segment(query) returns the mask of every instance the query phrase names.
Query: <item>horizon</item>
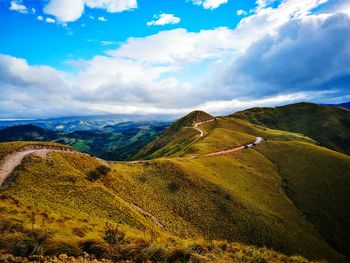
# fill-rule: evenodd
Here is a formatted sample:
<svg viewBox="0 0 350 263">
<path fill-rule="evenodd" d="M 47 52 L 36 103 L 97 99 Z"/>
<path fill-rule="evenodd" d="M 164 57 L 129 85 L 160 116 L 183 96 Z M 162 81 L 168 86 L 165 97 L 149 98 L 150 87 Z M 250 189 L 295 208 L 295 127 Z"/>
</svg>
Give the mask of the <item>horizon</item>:
<svg viewBox="0 0 350 263">
<path fill-rule="evenodd" d="M 71 119 L 87 118 L 96 117 L 94 118 L 103 117 L 108 117 L 125 116 L 125 117 L 130 116 L 138 116 L 151 117 L 149 116 L 157 117 L 161 116 L 164 117 L 168 117 L 167 121 L 175 121 L 180 118 L 185 116 L 190 113 L 196 111 L 200 111 L 208 113 L 214 116 L 224 116 L 255 108 L 254 106 L 250 108 L 244 108 L 240 110 L 223 112 L 222 114 L 218 113 L 213 113 L 204 111 L 200 109 L 196 109 L 186 113 L 180 114 L 172 114 L 162 113 L 154 114 L 144 113 L 146 114 L 138 113 L 127 113 L 123 114 L 113 113 L 107 114 L 109 113 L 98 115 L 75 115 L 57 116 L 45 118 L 21 119 L 12 118 L 10 119 L 1 119 L 0 117 L 0 122 L 15 122 L 22 121 L 26 122 L 35 121 L 44 121 L 64 119 L 73 118 Z M 308 101 L 301 101 L 295 103 L 278 105 L 272 106 L 265 106 L 268 107 L 274 108 L 303 103 L 316 104 L 324 106 L 336 106 L 349 103 L 348 101 L 341 102 L 337 104 L 317 103 L 312 102 Z M 147 121 L 158 120 L 156 119 L 148 119 Z M 262 108 L 266 108 L 263 105 Z"/>
<path fill-rule="evenodd" d="M 2 39 L 0 43 L 0 119 L 45 119 L 74 116 L 89 116 L 118 114 L 163 115 L 182 115 L 197 109 L 216 115 L 231 113 L 254 107 L 271 107 L 307 101 L 320 104 L 338 104 L 350 101 L 349 85 L 350 81 L 350 2 L 345 0 L 260 0 L 244 1 L 222 0 L 180 0 L 155 2 L 150 0 L 78 0 L 74 2 L 63 0 L 34 1 L 26 0 L 2 0 L 0 4 L 1 22 L 4 26 L 0 28 Z"/>
</svg>

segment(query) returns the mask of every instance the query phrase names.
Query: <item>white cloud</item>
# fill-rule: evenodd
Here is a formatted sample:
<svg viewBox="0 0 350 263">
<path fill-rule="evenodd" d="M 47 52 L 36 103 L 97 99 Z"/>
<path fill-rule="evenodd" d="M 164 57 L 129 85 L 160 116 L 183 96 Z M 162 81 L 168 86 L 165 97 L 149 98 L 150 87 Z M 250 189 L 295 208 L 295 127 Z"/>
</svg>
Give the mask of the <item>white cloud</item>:
<svg viewBox="0 0 350 263">
<path fill-rule="evenodd" d="M 232 44 L 235 40 L 230 29 L 224 27 L 211 30 L 203 30 L 197 33 L 188 32 L 186 29 L 176 29 L 167 31 L 163 31 L 157 34 L 142 38 L 129 38 L 126 43 L 122 44 L 118 49 L 109 51 L 110 55 L 122 57 L 144 62 L 158 64 L 172 64 L 177 65 L 186 64 L 208 59 L 217 59 L 224 56 L 228 52 L 233 52 L 235 48 Z"/>
<path fill-rule="evenodd" d="M 203 8 L 212 10 L 217 8 L 223 4 L 224 4 L 228 3 L 228 0 L 192 0 L 192 1 L 195 5 L 199 5 L 203 6 Z"/>
<path fill-rule="evenodd" d="M 83 0 L 73 0 L 75 1 L 67 0 L 50 0 L 50 2 L 46 5 L 44 9 L 44 13 L 54 16 L 60 21 L 65 22 L 70 22 L 75 21 L 80 18 L 84 11 L 84 4 Z"/>
<path fill-rule="evenodd" d="M 172 24 L 176 24 L 180 23 L 181 19 L 173 14 L 161 13 L 163 14 L 155 15 L 154 16 L 154 20 L 147 22 L 147 26 L 162 25 Z"/>
<path fill-rule="evenodd" d="M 98 20 L 104 22 L 108 21 L 105 17 L 101 16 L 97 18 Z"/>
<path fill-rule="evenodd" d="M 236 13 L 238 16 L 246 15 L 248 13 L 246 11 L 242 10 L 237 10 Z"/>
<path fill-rule="evenodd" d="M 52 24 L 56 23 L 56 20 L 52 18 L 47 18 L 45 19 L 46 23 L 52 23 Z"/>
<path fill-rule="evenodd" d="M 312 15 L 299 19 L 292 20 L 277 29 L 276 34 L 266 36 L 255 43 L 234 61 L 230 67 L 225 68 L 222 75 L 217 74 L 212 81 L 212 85 L 219 85 L 234 97 L 241 96 L 247 96 L 253 98 L 258 98 L 264 96 L 272 96 L 278 94 L 319 91 L 330 91 L 334 92 L 333 96 L 347 93 L 350 80 L 350 38 L 350 17 L 343 14 L 336 14 L 328 16 L 318 16 Z"/>
<path fill-rule="evenodd" d="M 37 16 L 37 18 L 39 21 L 43 21 L 45 19 L 41 16 Z"/>
<path fill-rule="evenodd" d="M 103 9 L 108 12 L 115 13 L 130 10 L 137 8 L 137 0 L 117 0 L 119 1 L 113 0 L 73 0 L 75 1 L 67 0 L 50 0 L 48 4 L 45 6 L 44 11 L 47 14 L 55 16 L 59 21 L 64 22 L 72 22 L 77 20 L 83 15 L 85 7 Z"/>
<path fill-rule="evenodd" d="M 88 7 L 93 8 L 105 9 L 107 12 L 114 13 L 122 12 L 124 11 L 136 9 L 138 7 L 137 2 L 137 0 L 117 0 L 119 1 L 113 0 L 85 0 L 85 3 Z"/>
<path fill-rule="evenodd" d="M 11 1 L 9 9 L 13 11 L 19 12 L 22 13 L 28 13 L 28 8 L 24 5 L 23 5 L 21 1 Z"/>
</svg>

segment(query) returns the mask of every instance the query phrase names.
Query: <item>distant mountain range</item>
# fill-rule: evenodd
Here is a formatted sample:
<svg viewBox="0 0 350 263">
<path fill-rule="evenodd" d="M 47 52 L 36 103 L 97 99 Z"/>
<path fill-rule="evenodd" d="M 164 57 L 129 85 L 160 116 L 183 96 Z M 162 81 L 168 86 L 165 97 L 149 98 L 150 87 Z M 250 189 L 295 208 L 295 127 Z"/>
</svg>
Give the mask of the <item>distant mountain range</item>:
<svg viewBox="0 0 350 263">
<path fill-rule="evenodd" d="M 152 141 L 159 135 L 171 124 L 170 122 L 154 121 L 145 121 L 143 122 L 133 122 L 119 123 L 114 125 L 100 126 L 92 126 L 96 124 L 84 126 L 85 130 L 76 130 L 72 132 L 54 131 L 31 124 L 19 125 L 3 128 L 0 132 L 0 142 L 21 141 L 51 141 L 71 146 L 77 150 L 94 155 L 107 160 L 127 160 L 132 158 L 139 150 Z M 95 129 L 88 130 L 87 127 L 95 127 Z M 102 125 L 103 121 L 99 121 L 98 125 Z M 44 126 L 50 126 L 49 124 Z"/>
<path fill-rule="evenodd" d="M 139 115 L 116 114 L 112 115 L 84 116 L 78 116 L 55 118 L 46 119 L 24 120 L 0 120 L 0 129 L 17 125 L 29 125 L 29 124 L 54 131 L 72 132 L 77 131 L 103 130 L 104 127 L 110 125 L 114 125 L 127 122 L 149 122 L 153 121 L 160 122 L 169 122 L 174 121 L 180 116 L 176 115 L 157 115 L 153 114 L 149 115 Z"/>
<path fill-rule="evenodd" d="M 322 104 L 325 106 L 341 107 L 342 107 L 350 110 L 350 102 L 345 102 L 347 103 L 335 104 Z"/>
</svg>

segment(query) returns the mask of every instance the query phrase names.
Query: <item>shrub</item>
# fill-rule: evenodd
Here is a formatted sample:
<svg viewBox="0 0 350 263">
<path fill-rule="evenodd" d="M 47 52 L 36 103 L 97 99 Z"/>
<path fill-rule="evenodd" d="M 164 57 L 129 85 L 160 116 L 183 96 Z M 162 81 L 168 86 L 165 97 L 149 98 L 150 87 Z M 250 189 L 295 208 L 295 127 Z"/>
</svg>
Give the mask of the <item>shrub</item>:
<svg viewBox="0 0 350 263">
<path fill-rule="evenodd" d="M 87 178 L 88 180 L 93 182 L 98 180 L 103 177 L 107 175 L 110 170 L 110 168 L 104 165 L 101 165 L 94 170 L 88 173 Z"/>
<path fill-rule="evenodd" d="M 109 257 L 109 249 L 106 245 L 106 244 L 97 240 L 84 240 L 86 241 L 79 242 L 78 245 L 79 246 L 81 250 L 89 254 L 96 256 L 96 258 L 100 258 Z"/>
<path fill-rule="evenodd" d="M 49 240 L 53 235 L 52 233 L 35 231 L 29 234 L 17 235 L 6 236 L 2 237 L 1 247 L 6 247 L 10 250 L 13 255 L 18 256 L 25 256 L 25 257 L 33 255 L 41 255 L 45 254 L 47 244 Z"/>
<path fill-rule="evenodd" d="M 112 226 L 112 225 L 107 223 L 105 228 L 104 235 L 103 239 L 109 244 L 116 244 L 124 240 L 125 236 L 125 234 L 118 229 L 118 226 Z"/>
</svg>

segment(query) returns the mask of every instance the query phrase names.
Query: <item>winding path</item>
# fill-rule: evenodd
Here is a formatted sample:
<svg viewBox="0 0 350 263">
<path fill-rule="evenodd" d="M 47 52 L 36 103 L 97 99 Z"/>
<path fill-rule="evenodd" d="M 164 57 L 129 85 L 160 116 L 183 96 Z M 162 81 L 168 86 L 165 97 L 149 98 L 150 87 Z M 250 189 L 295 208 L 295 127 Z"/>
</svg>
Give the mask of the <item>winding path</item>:
<svg viewBox="0 0 350 263">
<path fill-rule="evenodd" d="M 41 158 L 45 158 L 49 151 L 63 152 L 78 153 L 78 152 L 68 148 L 59 147 L 53 146 L 38 145 L 34 145 L 32 146 L 24 147 L 23 149 L 19 149 L 18 151 L 11 153 L 4 158 L 0 163 L 0 185 L 1 187 L 4 182 L 11 174 L 17 166 L 21 164 L 22 160 L 27 156 L 32 155 L 30 154 L 35 154 L 41 157 Z"/>
<path fill-rule="evenodd" d="M 216 120 L 216 118 L 214 118 L 212 119 L 196 123 L 194 125 L 192 128 L 197 130 L 200 134 L 200 137 L 203 137 L 204 135 L 204 134 L 203 130 L 199 129 L 198 126 L 212 122 Z"/>
</svg>

